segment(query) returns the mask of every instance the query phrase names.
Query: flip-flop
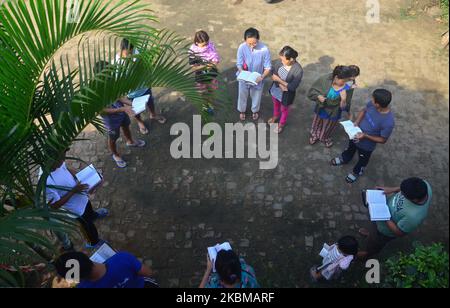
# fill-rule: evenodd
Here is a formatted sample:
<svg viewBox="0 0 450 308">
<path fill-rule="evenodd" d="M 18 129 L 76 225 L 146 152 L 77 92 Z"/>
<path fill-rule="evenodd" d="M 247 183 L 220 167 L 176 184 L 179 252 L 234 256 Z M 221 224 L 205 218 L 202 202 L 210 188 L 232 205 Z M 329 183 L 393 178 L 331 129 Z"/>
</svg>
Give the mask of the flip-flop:
<svg viewBox="0 0 450 308">
<path fill-rule="evenodd" d="M 241 121 L 245 121 L 246 119 L 246 114 L 244 113 L 240 113 L 240 119 Z"/>
<path fill-rule="evenodd" d="M 145 127 L 141 128 L 140 126 L 139 130 L 142 135 L 147 135 L 149 134 L 149 130 Z"/>
<path fill-rule="evenodd" d="M 259 113 L 253 113 L 253 116 L 252 117 L 254 121 L 257 121 L 258 120 L 260 116 L 259 117 Z"/>
<path fill-rule="evenodd" d="M 127 147 L 142 148 L 146 146 L 146 142 L 143 140 L 137 140 L 137 142 L 133 144 L 129 144 L 127 143 L 126 145 Z"/>
<path fill-rule="evenodd" d="M 330 139 L 329 139 L 325 141 L 324 142 L 326 148 L 330 148 L 333 147 L 334 144 L 332 140 Z"/>
<path fill-rule="evenodd" d="M 167 119 L 164 117 L 160 115 L 157 115 L 159 116 L 151 117 L 151 120 L 155 120 L 159 122 L 157 123 L 164 124 L 167 122 Z"/>
<path fill-rule="evenodd" d="M 128 167 L 127 166 L 127 164 L 122 158 L 116 159 L 115 155 L 112 155 L 113 162 L 114 160 L 115 162 L 117 166 L 117 167 L 122 168 Z"/>
<path fill-rule="evenodd" d="M 99 208 L 101 209 L 97 209 L 95 212 L 98 214 L 97 219 L 102 219 L 108 216 L 109 215 L 109 211 L 105 208 Z"/>
<path fill-rule="evenodd" d="M 355 183 L 358 179 L 358 176 L 357 176 L 352 173 L 351 173 L 347 175 L 346 180 L 347 183 L 351 184 Z"/>
<path fill-rule="evenodd" d="M 277 118 L 273 117 L 269 119 L 267 123 L 270 125 L 270 124 L 274 124 L 278 122 L 279 119 Z"/>
<path fill-rule="evenodd" d="M 320 140 L 316 138 L 311 136 L 309 139 L 309 143 L 310 145 L 314 145 Z"/>
<path fill-rule="evenodd" d="M 344 165 L 344 161 L 339 157 L 335 157 L 337 158 L 333 158 L 331 161 L 331 165 L 334 166 L 340 166 Z"/>
<path fill-rule="evenodd" d="M 284 130 L 284 126 L 280 125 L 279 125 L 275 128 L 274 132 L 278 134 L 281 134 Z"/>
</svg>

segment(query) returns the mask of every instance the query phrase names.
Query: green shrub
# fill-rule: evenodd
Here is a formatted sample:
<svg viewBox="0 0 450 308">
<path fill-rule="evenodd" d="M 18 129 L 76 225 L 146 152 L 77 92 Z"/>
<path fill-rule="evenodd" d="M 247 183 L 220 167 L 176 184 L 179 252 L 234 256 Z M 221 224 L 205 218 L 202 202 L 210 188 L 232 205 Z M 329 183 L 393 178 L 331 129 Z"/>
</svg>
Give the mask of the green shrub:
<svg viewBox="0 0 450 308">
<path fill-rule="evenodd" d="M 449 19 L 449 0 L 440 0 L 440 6 L 442 10 L 442 18 L 446 20 L 447 22 Z"/>
<path fill-rule="evenodd" d="M 430 246 L 424 246 L 417 243 L 414 253 L 407 255 L 400 253 L 396 256 L 389 258 L 386 264 L 387 270 L 386 283 L 388 287 L 405 288 L 449 288 L 449 255 L 444 249 L 443 244 L 434 244 Z"/>
</svg>

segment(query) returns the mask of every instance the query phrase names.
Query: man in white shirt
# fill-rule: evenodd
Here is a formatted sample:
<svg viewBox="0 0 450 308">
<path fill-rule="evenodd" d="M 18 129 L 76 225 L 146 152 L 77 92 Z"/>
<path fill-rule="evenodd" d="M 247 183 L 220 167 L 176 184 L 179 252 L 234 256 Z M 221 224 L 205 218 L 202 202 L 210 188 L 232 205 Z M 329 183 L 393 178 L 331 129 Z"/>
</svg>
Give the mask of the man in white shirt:
<svg viewBox="0 0 450 308">
<path fill-rule="evenodd" d="M 97 189 L 95 187 L 88 191 L 88 186 L 80 183 L 76 178 L 76 172 L 68 168 L 65 162 L 65 154 L 64 157 L 55 163 L 54 167 L 47 179 L 46 188 L 46 199 L 52 209 L 64 209 L 75 215 L 82 227 L 83 232 L 87 238 L 88 242 L 87 248 L 91 248 L 96 246 L 100 242 L 97 229 L 94 224 L 95 219 L 103 218 L 108 215 L 108 209 L 102 208 L 94 211 L 87 195 Z"/>
</svg>

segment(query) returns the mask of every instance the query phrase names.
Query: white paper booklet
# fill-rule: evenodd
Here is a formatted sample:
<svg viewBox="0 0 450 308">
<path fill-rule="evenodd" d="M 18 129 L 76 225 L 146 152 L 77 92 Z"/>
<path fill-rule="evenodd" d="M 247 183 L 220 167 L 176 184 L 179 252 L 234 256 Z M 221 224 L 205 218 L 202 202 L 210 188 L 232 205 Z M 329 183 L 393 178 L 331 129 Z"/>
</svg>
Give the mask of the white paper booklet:
<svg viewBox="0 0 450 308">
<path fill-rule="evenodd" d="M 387 221 L 391 219 L 390 211 L 388 206 L 386 196 L 383 191 L 379 190 L 367 190 L 366 195 L 366 200 L 369 210 L 371 221 Z"/>
<path fill-rule="evenodd" d="M 323 258 L 324 258 L 328 256 L 330 248 L 331 248 L 328 244 L 324 243 L 323 246 L 323 247 L 320 253 L 318 254 Z"/>
<path fill-rule="evenodd" d="M 133 99 L 132 108 L 135 114 L 137 115 L 145 111 L 146 109 L 147 103 L 150 97 L 150 95 L 147 95 L 139 97 Z"/>
<path fill-rule="evenodd" d="M 241 71 L 237 78 L 238 81 L 244 81 L 252 85 L 257 85 L 259 84 L 255 81 L 260 77 L 261 77 L 261 74 L 257 73 L 258 72 Z"/>
<path fill-rule="evenodd" d="M 104 263 L 110 258 L 116 254 L 116 251 L 110 246 L 106 243 L 103 243 L 93 254 L 90 258 L 91 261 L 97 263 L 103 264 Z"/>
<path fill-rule="evenodd" d="M 359 127 L 355 126 L 353 122 L 349 120 L 350 121 L 344 121 L 339 123 L 344 127 L 344 128 L 350 139 L 355 139 L 357 134 L 362 133 L 362 131 Z"/>
<path fill-rule="evenodd" d="M 89 186 L 89 190 L 90 190 L 94 187 L 101 182 L 102 178 L 98 172 L 92 164 L 91 164 L 76 174 L 76 178 L 83 184 L 85 184 Z"/>
<path fill-rule="evenodd" d="M 213 272 L 215 272 L 215 261 L 217 257 L 218 252 L 222 250 L 227 250 L 225 251 L 232 250 L 231 246 L 229 242 L 225 242 L 221 244 L 218 244 L 212 247 L 208 247 L 208 252 L 209 258 L 211 261 L 213 265 Z"/>
</svg>

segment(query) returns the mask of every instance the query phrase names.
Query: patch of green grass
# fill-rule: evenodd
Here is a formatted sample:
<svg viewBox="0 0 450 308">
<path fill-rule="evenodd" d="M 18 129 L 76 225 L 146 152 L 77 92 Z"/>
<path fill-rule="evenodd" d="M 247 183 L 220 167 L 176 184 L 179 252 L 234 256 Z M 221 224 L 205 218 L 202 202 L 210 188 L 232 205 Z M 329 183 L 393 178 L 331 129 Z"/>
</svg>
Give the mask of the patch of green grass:
<svg viewBox="0 0 450 308">
<path fill-rule="evenodd" d="M 417 19 L 417 13 L 409 8 L 401 8 L 400 11 L 400 18 L 403 20 L 412 20 Z"/>
<path fill-rule="evenodd" d="M 449 0 L 440 0 L 440 6 L 442 10 L 442 19 L 443 19 L 448 22 L 449 20 Z"/>
</svg>

